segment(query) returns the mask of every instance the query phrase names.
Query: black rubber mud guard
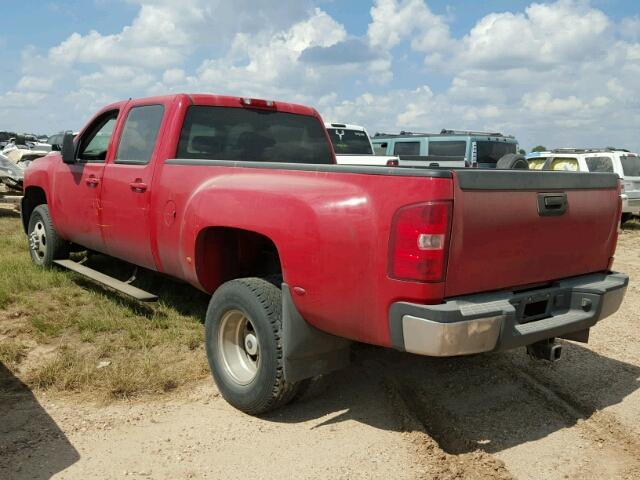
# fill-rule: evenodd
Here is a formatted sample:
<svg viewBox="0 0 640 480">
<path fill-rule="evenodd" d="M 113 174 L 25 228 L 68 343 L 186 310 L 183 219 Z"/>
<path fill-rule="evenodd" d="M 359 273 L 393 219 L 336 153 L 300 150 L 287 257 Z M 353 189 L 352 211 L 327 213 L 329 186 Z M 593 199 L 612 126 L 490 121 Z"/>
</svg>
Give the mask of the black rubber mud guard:
<svg viewBox="0 0 640 480">
<path fill-rule="evenodd" d="M 282 283 L 282 289 L 283 315 L 282 313 L 284 370 L 285 379 L 290 382 L 294 382 L 324 374 L 347 366 L 350 362 L 350 346 L 352 342 L 346 339 L 322 332 L 305 321 L 294 305 L 288 284 Z"/>
</svg>

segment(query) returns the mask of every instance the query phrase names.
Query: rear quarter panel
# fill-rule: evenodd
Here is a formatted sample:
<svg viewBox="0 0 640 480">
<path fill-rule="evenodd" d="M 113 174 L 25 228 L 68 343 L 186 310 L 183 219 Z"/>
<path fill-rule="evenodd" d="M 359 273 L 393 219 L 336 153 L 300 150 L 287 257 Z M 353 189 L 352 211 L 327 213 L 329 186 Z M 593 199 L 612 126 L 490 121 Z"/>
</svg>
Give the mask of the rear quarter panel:
<svg viewBox="0 0 640 480">
<path fill-rule="evenodd" d="M 193 261 L 197 236 L 202 229 L 212 226 L 233 227 L 253 231 L 269 237 L 277 246 L 283 270 L 284 281 L 293 287 L 300 287 L 307 292 L 303 295 L 294 295 L 294 302 L 305 319 L 322 330 L 351 339 L 382 345 L 390 345 L 387 315 L 390 303 L 401 300 L 435 304 L 442 300 L 444 284 L 423 284 L 393 280 L 387 277 L 388 246 L 391 220 L 397 208 L 430 200 L 451 199 L 451 178 L 408 177 L 216 166 L 176 165 L 164 164 L 156 195 L 159 203 L 175 205 L 176 221 L 168 226 L 161 216 L 165 205 L 157 204 L 153 210 L 157 216 L 159 254 L 164 271 L 184 279 L 201 288 Z"/>
</svg>

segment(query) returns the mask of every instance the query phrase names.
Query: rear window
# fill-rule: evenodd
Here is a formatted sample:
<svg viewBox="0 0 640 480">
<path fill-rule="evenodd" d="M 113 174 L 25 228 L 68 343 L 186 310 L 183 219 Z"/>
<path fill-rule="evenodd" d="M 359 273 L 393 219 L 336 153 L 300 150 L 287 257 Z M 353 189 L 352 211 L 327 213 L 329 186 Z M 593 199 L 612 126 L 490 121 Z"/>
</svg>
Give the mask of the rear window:
<svg viewBox="0 0 640 480">
<path fill-rule="evenodd" d="M 242 108 L 202 106 L 189 106 L 183 126 L 177 151 L 177 158 L 222 160 L 324 164 L 334 164 L 334 159 L 322 125 L 316 117 L 273 111 Z"/>
<path fill-rule="evenodd" d="M 633 155 L 624 155 L 620 157 L 624 176 L 640 176 L 640 157 Z"/>
<path fill-rule="evenodd" d="M 466 154 L 466 141 L 429 141 L 428 154 L 431 157 L 464 157 Z"/>
<path fill-rule="evenodd" d="M 420 142 L 395 142 L 393 154 L 396 155 L 420 155 Z"/>
<path fill-rule="evenodd" d="M 589 172 L 613 172 L 613 166 L 611 158 L 607 157 L 589 157 L 585 159 Z"/>
<path fill-rule="evenodd" d="M 341 155 L 373 155 L 369 138 L 366 132 L 358 130 L 352 130 L 336 128 L 329 128 L 327 130 L 332 141 L 335 153 Z"/>
<path fill-rule="evenodd" d="M 495 164 L 500 158 L 507 154 L 511 154 L 516 153 L 516 144 L 514 143 L 486 141 L 476 141 L 477 149 L 477 163 L 491 163 Z"/>
</svg>

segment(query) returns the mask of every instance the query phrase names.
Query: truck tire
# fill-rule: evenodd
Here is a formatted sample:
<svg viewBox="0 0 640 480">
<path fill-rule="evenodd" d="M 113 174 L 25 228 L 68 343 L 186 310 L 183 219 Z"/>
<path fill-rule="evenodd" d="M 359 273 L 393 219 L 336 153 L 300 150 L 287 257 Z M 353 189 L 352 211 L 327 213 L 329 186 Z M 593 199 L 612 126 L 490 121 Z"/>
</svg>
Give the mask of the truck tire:
<svg viewBox="0 0 640 480">
<path fill-rule="evenodd" d="M 631 220 L 632 216 L 632 214 L 630 213 L 622 213 L 621 218 L 621 225 L 627 222 L 627 221 Z"/>
<path fill-rule="evenodd" d="M 52 266 L 54 260 L 67 258 L 69 254 L 69 243 L 59 237 L 53 225 L 47 204 L 43 204 L 36 207 L 31 214 L 28 226 L 28 232 L 29 250 L 32 260 L 36 265 L 48 268 Z"/>
<path fill-rule="evenodd" d="M 510 153 L 512 154 L 507 154 L 500 158 L 496 164 L 496 169 L 529 169 L 528 163 L 524 156 L 520 154 Z"/>
<path fill-rule="evenodd" d="M 283 367 L 282 330 L 282 297 L 280 288 L 266 280 L 258 278 L 246 278 L 229 281 L 219 287 L 212 297 L 207 311 L 205 325 L 205 346 L 211 373 L 222 395 L 228 403 L 247 414 L 256 415 L 281 407 L 293 399 L 304 382 L 291 383 L 285 381 Z"/>
</svg>

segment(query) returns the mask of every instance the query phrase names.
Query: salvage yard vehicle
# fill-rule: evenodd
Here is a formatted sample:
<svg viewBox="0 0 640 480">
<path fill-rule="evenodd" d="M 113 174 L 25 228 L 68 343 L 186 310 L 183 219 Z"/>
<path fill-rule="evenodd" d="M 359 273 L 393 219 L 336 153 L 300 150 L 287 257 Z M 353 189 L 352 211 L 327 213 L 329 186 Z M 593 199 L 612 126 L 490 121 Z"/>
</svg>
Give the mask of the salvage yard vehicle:
<svg viewBox="0 0 640 480">
<path fill-rule="evenodd" d="M 384 166 L 398 164 L 398 157 L 381 155 L 375 155 L 372 143 L 369 136 L 364 127 L 356 125 L 335 123 L 330 123 L 326 122 L 325 125 L 333 146 L 336 157 L 336 163 L 340 164 L 355 165 L 380 165 Z"/>
<path fill-rule="evenodd" d="M 532 152 L 526 156 L 529 163 L 529 168 L 539 170 L 594 172 L 616 173 L 621 178 L 621 189 L 622 209 L 621 222 L 623 223 L 631 219 L 632 215 L 640 215 L 640 156 L 636 153 L 632 153 L 625 149 L 605 148 L 580 149 L 575 148 L 560 148 L 549 151 L 541 152 Z"/>
<path fill-rule="evenodd" d="M 557 337 L 587 342 L 591 327 L 620 308 L 629 277 L 611 271 L 618 233 L 619 181 L 615 174 L 563 173 L 525 170 L 400 168 L 336 165 L 330 140 L 319 115 L 313 108 L 269 100 L 208 95 L 175 95 L 116 102 L 101 109 L 76 137 L 65 133 L 61 152 L 53 152 L 26 170 L 22 217 L 32 261 L 42 267 L 63 266 L 141 300 L 155 300 L 155 296 L 69 259 L 69 250 L 79 246 L 181 279 L 212 295 L 205 321 L 205 345 L 211 372 L 225 400 L 244 412 L 258 414 L 289 403 L 308 379 L 347 365 L 352 340 L 430 356 L 455 356 L 527 346 L 532 357 L 558 360 L 562 347 L 553 340 Z"/>
<path fill-rule="evenodd" d="M 520 157 L 515 158 L 518 147 L 517 140 L 512 136 L 499 133 L 466 131 L 444 129 L 439 133 L 416 133 L 403 131 L 397 134 L 376 133 L 372 140 L 376 154 L 397 155 L 400 159 L 399 166 L 432 167 L 447 167 L 514 168 L 513 162 L 518 162 L 524 163 Z M 502 165 L 497 165 L 502 157 L 506 157 Z M 521 165 L 515 168 L 523 168 Z"/>
</svg>

